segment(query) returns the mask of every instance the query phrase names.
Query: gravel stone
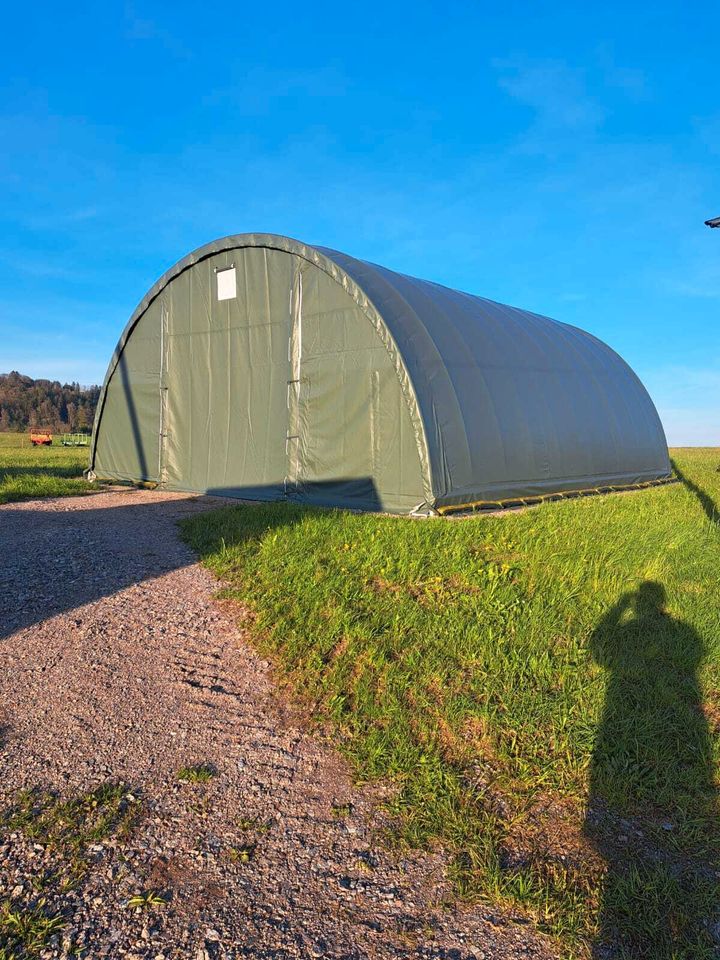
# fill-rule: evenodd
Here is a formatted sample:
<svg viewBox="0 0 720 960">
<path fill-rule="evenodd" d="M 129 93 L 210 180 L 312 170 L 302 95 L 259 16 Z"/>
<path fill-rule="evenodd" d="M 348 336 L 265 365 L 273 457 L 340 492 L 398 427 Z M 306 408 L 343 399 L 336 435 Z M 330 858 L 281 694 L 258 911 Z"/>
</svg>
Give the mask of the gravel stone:
<svg viewBox="0 0 720 960">
<path fill-rule="evenodd" d="M 141 805 L 142 815 L 129 837 L 104 839 L 86 852 L 91 866 L 76 889 L 46 892 L 66 923 L 42 954 L 51 960 L 70 955 L 148 960 L 324 957 L 354 959 L 427 957 L 547 960 L 558 955 L 551 941 L 483 906 L 445 906 L 452 898 L 447 859 L 441 852 L 398 852 L 387 849 L 378 838 L 387 821 L 381 803 L 388 787 L 358 788 L 331 743 L 306 731 L 296 710 L 274 684 L 270 666 L 246 642 L 240 608 L 214 599 L 218 584 L 177 536 L 177 520 L 228 502 L 214 498 L 117 488 L 82 497 L 25 502 L 0 506 L 0 804 L 6 809 L 19 790 L 41 788 L 71 797 L 106 782 L 122 782 Z M 31 896 L 30 879 L 50 854 L 17 830 L 0 838 L 0 901 Z M 201 784 L 178 782 L 179 767 L 209 764 L 217 774 Z M 144 909 L 128 909 L 129 897 L 150 890 L 159 892 L 166 903 Z M 334 813 L 339 804 L 350 812 L 340 821 Z"/>
</svg>

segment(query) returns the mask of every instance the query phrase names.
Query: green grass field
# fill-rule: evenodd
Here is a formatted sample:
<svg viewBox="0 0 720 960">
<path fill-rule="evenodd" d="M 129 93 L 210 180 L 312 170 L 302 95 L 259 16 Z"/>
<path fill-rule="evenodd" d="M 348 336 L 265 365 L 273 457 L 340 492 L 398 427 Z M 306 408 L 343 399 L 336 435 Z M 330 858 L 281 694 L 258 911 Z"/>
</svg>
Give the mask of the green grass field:
<svg viewBox="0 0 720 960">
<path fill-rule="evenodd" d="M 441 843 L 451 852 L 459 895 L 509 904 L 560 940 L 567 955 L 669 958 L 717 957 L 720 916 L 720 829 L 716 772 L 720 739 L 720 534 L 715 505 L 720 503 L 720 450 L 682 450 L 673 454 L 683 482 L 649 490 L 555 503 L 501 516 L 427 521 L 306 509 L 290 505 L 235 506 L 185 521 L 184 536 L 224 583 L 222 594 L 250 606 L 253 640 L 312 714 L 335 734 L 361 779 L 388 778 L 395 783 L 396 840 L 423 847 Z"/>
<path fill-rule="evenodd" d="M 0 433 L 0 503 L 37 497 L 60 496 L 84 493 L 93 487 L 82 479 L 82 472 L 87 466 L 89 452 L 87 447 L 64 447 L 60 445 L 32 447 L 27 434 L 9 433 Z"/>
</svg>

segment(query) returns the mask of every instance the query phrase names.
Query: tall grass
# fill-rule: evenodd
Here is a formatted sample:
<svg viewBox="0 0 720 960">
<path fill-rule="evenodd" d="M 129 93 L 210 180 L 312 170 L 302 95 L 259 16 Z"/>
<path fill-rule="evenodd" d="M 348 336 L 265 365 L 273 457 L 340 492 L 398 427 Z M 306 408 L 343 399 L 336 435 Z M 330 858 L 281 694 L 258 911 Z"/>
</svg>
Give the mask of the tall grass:
<svg viewBox="0 0 720 960">
<path fill-rule="evenodd" d="M 251 607 L 253 640 L 322 723 L 332 726 L 361 779 L 388 778 L 394 782 L 398 840 L 421 846 L 440 841 L 450 850 L 459 894 L 520 905 L 542 928 L 562 938 L 569 955 L 586 953 L 590 943 L 613 944 L 618 957 L 714 957 L 713 924 L 720 920 L 716 863 L 719 840 L 716 777 L 720 715 L 720 531 L 713 512 L 720 501 L 720 450 L 677 450 L 674 455 L 685 482 L 657 489 L 557 503 L 499 517 L 421 521 L 274 505 L 232 507 L 186 520 L 184 535 L 225 585 L 223 593 Z"/>
<path fill-rule="evenodd" d="M 33 447 L 27 434 L 9 433 L 0 433 L 0 503 L 38 497 L 81 494 L 92 488 L 82 477 L 82 471 L 88 466 L 88 448 L 74 448 L 58 445 Z"/>
</svg>

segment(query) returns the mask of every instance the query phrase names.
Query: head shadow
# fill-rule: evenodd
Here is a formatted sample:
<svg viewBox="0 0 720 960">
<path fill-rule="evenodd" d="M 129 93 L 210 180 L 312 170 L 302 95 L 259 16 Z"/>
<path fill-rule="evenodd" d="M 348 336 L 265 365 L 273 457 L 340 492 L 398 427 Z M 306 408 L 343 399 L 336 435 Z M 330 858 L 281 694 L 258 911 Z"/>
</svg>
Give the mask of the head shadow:
<svg viewBox="0 0 720 960">
<path fill-rule="evenodd" d="M 595 957 L 642 957 L 665 960 L 710 947 L 709 921 L 718 907 L 709 882 L 712 838 L 718 826 L 712 742 L 704 710 L 699 670 L 706 653 L 705 643 L 693 627 L 668 613 L 665 587 L 656 581 L 645 581 L 633 592 L 625 594 L 602 619 L 589 640 L 592 657 L 607 671 L 605 696 L 590 763 L 589 793 L 585 832 L 607 866 L 600 897 Z"/>
</svg>

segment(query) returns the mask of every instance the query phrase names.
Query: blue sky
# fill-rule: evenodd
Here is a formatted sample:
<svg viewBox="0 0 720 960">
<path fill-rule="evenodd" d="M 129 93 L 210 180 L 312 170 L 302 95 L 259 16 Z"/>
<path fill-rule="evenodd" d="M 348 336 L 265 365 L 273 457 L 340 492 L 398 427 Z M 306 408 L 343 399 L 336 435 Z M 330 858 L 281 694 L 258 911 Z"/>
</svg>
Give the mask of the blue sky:
<svg viewBox="0 0 720 960">
<path fill-rule="evenodd" d="M 405 272 L 553 316 L 589 330 L 617 349 L 642 377 L 658 406 L 670 443 L 720 443 L 720 233 L 703 227 L 703 219 L 720 214 L 720 76 L 715 39 L 720 33 L 720 7 L 709 3 L 482 3 L 290 4 L 110 3 L 9 5 L 4 11 L 0 53 L 0 370 L 88 383 L 101 380 L 114 345 L 137 300 L 167 267 L 195 247 L 218 236 L 247 231 L 275 232 L 336 248 Z"/>
</svg>

